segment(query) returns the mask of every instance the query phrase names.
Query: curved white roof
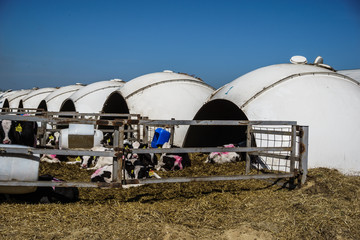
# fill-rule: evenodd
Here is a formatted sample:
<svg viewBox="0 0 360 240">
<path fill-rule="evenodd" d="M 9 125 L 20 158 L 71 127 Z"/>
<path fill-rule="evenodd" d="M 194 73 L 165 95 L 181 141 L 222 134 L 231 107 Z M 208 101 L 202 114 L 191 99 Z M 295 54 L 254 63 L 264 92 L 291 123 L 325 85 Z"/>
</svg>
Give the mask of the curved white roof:
<svg viewBox="0 0 360 240">
<path fill-rule="evenodd" d="M 5 98 L 7 99 L 9 103 L 9 107 L 12 108 L 18 108 L 20 100 L 24 99 L 24 98 L 34 90 L 30 89 L 26 89 L 28 90 L 22 90 L 16 91 L 16 92 L 12 94 Z"/>
<path fill-rule="evenodd" d="M 352 78 L 360 83 L 360 69 L 354 69 L 350 70 L 344 70 L 336 71 L 340 74 L 345 75 Z"/>
<path fill-rule="evenodd" d="M 60 108 L 65 99 L 66 99 L 71 96 L 75 92 L 84 87 L 84 85 L 78 84 L 74 85 L 72 85 L 61 87 L 58 89 L 57 89 L 51 93 L 44 99 L 47 105 L 47 110 L 49 111 L 56 112 L 60 111 Z"/>
<path fill-rule="evenodd" d="M 232 100 L 241 106 L 264 89 L 264 87 L 270 87 L 274 84 L 283 79 L 295 77 L 299 74 L 310 73 L 318 72 L 333 73 L 333 71 L 320 67 L 314 65 L 296 64 L 281 64 L 277 65 L 273 65 L 261 68 L 248 73 L 240 77 L 220 88 L 214 93 L 213 99 L 220 98 L 224 98 L 226 99 L 231 96 Z M 237 93 L 241 92 L 241 94 Z"/>
<path fill-rule="evenodd" d="M 41 89 L 34 90 L 30 93 L 25 96 L 22 100 L 23 106 L 25 108 L 35 108 L 35 109 L 39 106 L 40 102 L 44 99 L 51 93 L 55 90 L 57 89 L 55 88 L 39 88 Z"/>
<path fill-rule="evenodd" d="M 10 89 L 8 90 L 7 90 L 3 92 L 0 93 L 0 99 L 4 98 L 5 97 L 14 93 L 15 92 L 17 92 Z"/>
<path fill-rule="evenodd" d="M 67 99 L 64 102 L 69 100 L 73 102 L 75 106 L 77 112 L 82 113 L 97 113 L 101 111 L 103 107 L 104 103 L 109 95 L 116 90 L 122 87 L 125 83 L 124 81 L 117 79 L 112 80 L 96 82 L 83 87 L 74 93 Z"/>
<path fill-rule="evenodd" d="M 7 97 L 8 97 L 16 93 L 17 91 L 8 90 L 4 92 L 1 92 L 0 97 L 0 107 L 2 108 L 5 101 Z"/>
<path fill-rule="evenodd" d="M 206 101 L 215 89 L 203 82 L 203 81 L 185 74 L 177 73 L 167 71 L 148 74 L 136 78 L 126 83 L 124 87 L 119 90 L 120 94 L 125 98 L 130 113 L 138 114 L 149 117 L 150 119 L 167 120 L 174 118 L 180 120 L 185 120 L 192 119 L 198 110 Z M 181 146 L 187 130 L 187 126 L 182 126 L 175 129 L 174 142 L 175 144 Z"/>
<path fill-rule="evenodd" d="M 237 105 L 245 114 L 249 120 L 283 120 L 296 121 L 301 125 L 309 125 L 309 167 L 324 167 L 335 168 L 345 173 L 354 174 L 360 174 L 360 149 L 358 145 L 358 137 L 360 133 L 360 112 L 357 107 L 360 106 L 360 87 L 359 83 L 348 77 L 322 67 L 304 64 L 279 64 L 258 69 L 238 78 L 221 88 L 212 96 L 211 100 L 218 99 L 225 99 Z"/>
<path fill-rule="evenodd" d="M 163 72 L 150 73 L 150 74 L 143 75 L 133 79 L 126 83 L 124 87 L 121 90 L 121 92 L 124 97 L 128 97 L 129 95 L 148 87 L 158 84 L 165 83 L 169 81 L 186 81 L 202 83 L 202 84 L 206 85 L 203 81 L 197 78 L 188 75 L 183 73 L 175 73 L 171 71 L 167 70 Z"/>
</svg>

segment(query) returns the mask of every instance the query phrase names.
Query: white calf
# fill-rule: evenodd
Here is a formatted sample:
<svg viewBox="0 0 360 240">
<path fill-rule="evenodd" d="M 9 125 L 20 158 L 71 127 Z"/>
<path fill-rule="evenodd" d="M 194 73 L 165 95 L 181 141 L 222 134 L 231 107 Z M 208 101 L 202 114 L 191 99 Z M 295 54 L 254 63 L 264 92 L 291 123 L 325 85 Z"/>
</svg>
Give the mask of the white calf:
<svg viewBox="0 0 360 240">
<path fill-rule="evenodd" d="M 208 163 L 221 163 L 219 164 L 231 162 L 236 162 L 240 160 L 240 156 L 238 153 L 234 152 L 211 152 L 207 158 L 205 162 Z M 236 147 L 232 144 L 227 144 L 229 145 L 224 145 L 224 147 L 231 148 Z"/>
</svg>

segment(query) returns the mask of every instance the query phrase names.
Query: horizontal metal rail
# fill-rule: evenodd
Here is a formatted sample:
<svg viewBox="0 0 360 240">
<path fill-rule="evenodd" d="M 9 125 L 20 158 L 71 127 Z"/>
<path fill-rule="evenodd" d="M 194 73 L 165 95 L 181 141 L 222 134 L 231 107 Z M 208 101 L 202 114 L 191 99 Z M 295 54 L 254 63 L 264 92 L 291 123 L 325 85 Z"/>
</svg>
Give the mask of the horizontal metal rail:
<svg viewBox="0 0 360 240">
<path fill-rule="evenodd" d="M 26 154 L 24 155 L 33 154 L 54 154 L 59 155 L 80 156 L 98 156 L 111 157 L 115 157 L 117 156 L 117 152 L 113 151 L 101 151 L 81 150 L 69 150 L 61 149 L 63 150 L 53 149 L 34 148 L 28 147 L 30 148 L 8 148 L 0 147 L 0 156 L 3 154 Z"/>
<path fill-rule="evenodd" d="M 295 121 L 256 121 L 222 120 L 147 120 L 125 119 L 105 120 L 87 119 L 65 118 L 56 118 L 37 116 L 6 115 L 2 115 L 1 119 L 13 120 L 24 121 L 39 121 L 56 123 L 61 124 L 77 123 L 86 124 L 93 124 L 109 126 L 121 126 L 125 124 L 137 124 L 150 126 L 153 125 L 193 125 L 197 126 L 204 125 L 223 125 L 221 126 L 240 125 L 244 126 L 249 125 L 295 125 L 298 123 Z"/>
<path fill-rule="evenodd" d="M 133 184 L 143 184 L 176 183 L 200 182 L 215 181 L 226 181 L 241 180 L 260 179 L 285 178 L 294 177 L 294 173 L 287 173 L 285 174 L 274 174 L 252 175 L 242 175 L 220 176 L 213 176 L 191 177 L 183 177 L 163 178 L 159 179 L 153 178 L 143 179 L 123 180 L 122 183 L 118 182 L 107 183 L 101 182 L 61 182 L 39 181 L 0 181 L 0 186 L 9 186 L 30 187 L 34 186 L 43 187 L 82 187 L 113 188 L 118 188 L 124 185 L 130 186 Z"/>
<path fill-rule="evenodd" d="M 216 147 L 182 148 L 172 148 L 168 149 L 164 148 L 135 149 L 115 149 L 115 151 L 104 151 L 80 150 L 69 150 L 63 149 L 59 150 L 57 149 L 35 148 L 27 147 L 29 148 L 10 148 L 0 147 L 0 155 L 5 153 L 28 154 L 54 154 L 59 155 L 80 156 L 78 155 L 91 156 L 118 157 L 117 156 L 125 151 L 139 154 L 146 153 L 188 153 L 211 152 L 248 152 L 252 153 L 256 152 L 279 151 L 291 151 L 291 147 L 238 147 L 234 148 Z"/>
<path fill-rule="evenodd" d="M 252 133 L 263 134 L 281 135 L 283 135 L 292 136 L 292 132 L 290 131 L 280 131 L 268 130 L 252 129 L 251 131 Z M 290 127 L 289 130 L 291 130 Z M 299 135 L 298 132 L 297 135 Z"/>
<path fill-rule="evenodd" d="M 174 177 L 170 178 L 154 179 L 151 178 L 147 179 L 139 179 L 139 183 L 141 184 L 166 183 L 172 183 L 179 182 L 183 183 L 190 182 L 194 182 L 215 181 L 222 181 L 243 180 L 258 179 L 285 178 L 294 177 L 294 173 L 286 173 L 282 174 L 273 174 L 251 175 L 242 175 L 220 176 L 213 176 L 191 177 Z"/>
<path fill-rule="evenodd" d="M 286 155 L 276 154 L 264 152 L 253 152 L 250 154 L 254 155 L 268 157 L 282 159 L 288 160 L 290 159 L 290 155 Z M 294 157 L 295 161 L 299 161 L 299 158 L 298 157 Z"/>
<path fill-rule="evenodd" d="M 295 121 L 254 121 L 232 120 L 145 120 L 141 119 L 143 120 L 139 120 L 139 124 L 148 125 L 148 126 L 153 125 L 224 125 L 250 125 L 295 125 L 298 123 Z"/>
<path fill-rule="evenodd" d="M 35 186 L 42 187 L 90 187 L 105 187 L 109 184 L 97 182 L 61 182 L 41 181 L 0 181 L 0 186 L 12 186 L 31 187 Z"/>
<path fill-rule="evenodd" d="M 274 151 L 291 151 L 291 147 L 237 147 L 233 148 L 217 147 L 197 147 L 193 148 L 173 148 L 167 149 L 161 148 L 155 149 L 157 148 L 147 149 L 129 149 L 131 152 L 140 154 L 143 153 L 189 153 L 210 152 L 253 152 Z"/>
</svg>

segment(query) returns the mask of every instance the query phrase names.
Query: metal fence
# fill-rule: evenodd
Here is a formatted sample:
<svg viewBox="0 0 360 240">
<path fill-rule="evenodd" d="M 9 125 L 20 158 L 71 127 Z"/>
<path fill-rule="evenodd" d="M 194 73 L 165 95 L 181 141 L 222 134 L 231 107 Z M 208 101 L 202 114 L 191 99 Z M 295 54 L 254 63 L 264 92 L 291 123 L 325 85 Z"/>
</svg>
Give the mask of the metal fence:
<svg viewBox="0 0 360 240">
<path fill-rule="evenodd" d="M 31 186 L 92 187 L 121 187 L 125 185 L 201 181 L 216 181 L 258 179 L 286 179 L 297 180 L 298 185 L 304 183 L 306 179 L 307 169 L 308 127 L 299 125 L 292 121 L 254 121 L 220 120 L 151 120 L 135 114 L 87 114 L 56 112 L 34 112 L 26 111 L 26 116 L 22 115 L 22 112 L 0 112 L 0 120 L 36 121 L 41 127 L 37 137 L 44 139 L 47 131 L 59 131 L 59 126 L 63 127 L 69 124 L 91 124 L 105 132 L 110 132 L 114 138 L 113 151 L 92 151 L 88 149 L 55 149 L 43 148 L 43 140 L 39 147 L 15 148 L 0 147 L 0 156 L 8 154 L 32 155 L 37 154 L 55 154 L 71 156 L 97 156 L 114 157 L 112 183 L 76 182 L 14 181 L 0 181 L 0 186 Z M 124 155 L 130 152 L 135 153 L 199 153 L 222 152 L 235 152 L 242 153 L 245 157 L 245 174 L 226 176 L 200 176 L 173 177 L 157 179 L 150 178 L 142 179 L 124 179 Z M 178 125 L 197 126 L 207 126 L 211 125 L 224 126 L 247 126 L 246 142 L 243 146 L 231 148 L 219 147 L 164 148 L 124 149 L 124 139 L 136 140 L 146 143 L 151 141 L 155 128 L 160 127 L 167 129 L 171 134 L 172 141 Z"/>
</svg>

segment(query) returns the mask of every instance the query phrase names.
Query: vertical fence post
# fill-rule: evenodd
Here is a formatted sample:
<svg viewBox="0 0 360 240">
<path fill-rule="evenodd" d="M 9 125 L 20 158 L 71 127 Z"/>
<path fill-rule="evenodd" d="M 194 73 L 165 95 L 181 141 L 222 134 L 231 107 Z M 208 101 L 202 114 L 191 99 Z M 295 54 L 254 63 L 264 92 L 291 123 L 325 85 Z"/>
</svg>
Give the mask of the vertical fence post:
<svg viewBox="0 0 360 240">
<path fill-rule="evenodd" d="M 46 144 L 47 137 L 46 134 L 46 128 L 47 122 L 45 121 L 41 121 L 40 136 L 39 135 L 40 139 L 40 144 L 41 146 L 45 146 Z M 45 117 L 47 118 L 48 116 L 46 115 Z"/>
<path fill-rule="evenodd" d="M 308 139 L 309 127 L 307 126 L 300 126 L 300 132 L 301 132 L 300 136 L 299 157 L 300 161 L 299 164 L 299 168 L 301 176 L 301 184 L 304 184 L 306 180 L 308 169 Z"/>
<path fill-rule="evenodd" d="M 124 149 L 124 144 L 125 132 L 125 128 L 124 124 L 119 127 L 119 140 L 118 147 L 122 152 L 122 154 L 120 154 L 117 156 L 118 166 L 117 170 L 118 182 L 121 182 L 122 178 L 123 162 L 123 155 L 125 154 Z"/>
<path fill-rule="evenodd" d="M 141 130 L 139 122 L 140 120 L 140 116 L 138 113 L 136 116 L 136 123 L 137 137 L 137 141 L 140 142 L 141 142 L 142 137 L 141 136 Z"/>
<path fill-rule="evenodd" d="M 296 145 L 296 125 L 292 125 L 291 128 L 291 146 L 290 163 L 290 173 L 294 173 L 295 167 L 295 161 Z"/>
<path fill-rule="evenodd" d="M 247 134 L 246 147 L 251 147 L 251 133 L 252 125 L 248 124 L 247 127 Z M 246 152 L 246 166 L 245 173 L 248 174 L 249 174 L 251 169 L 250 170 L 251 166 L 251 161 L 249 152 Z"/>
<path fill-rule="evenodd" d="M 113 171 L 112 181 L 120 182 L 119 181 L 119 180 L 121 181 L 122 180 L 118 178 L 118 174 L 119 162 L 117 157 L 113 157 Z M 115 129 L 114 133 L 113 142 L 113 148 L 119 148 L 119 130 Z"/>
<path fill-rule="evenodd" d="M 175 125 L 171 125 L 171 130 L 170 141 L 171 147 L 174 143 L 174 139 L 175 129 Z M 175 120 L 175 118 L 171 118 L 171 120 Z"/>
<path fill-rule="evenodd" d="M 144 144 L 148 144 L 148 130 L 146 125 L 144 123 L 143 126 L 143 140 Z M 149 118 L 147 117 L 143 117 L 144 120 L 146 120 Z"/>
</svg>

